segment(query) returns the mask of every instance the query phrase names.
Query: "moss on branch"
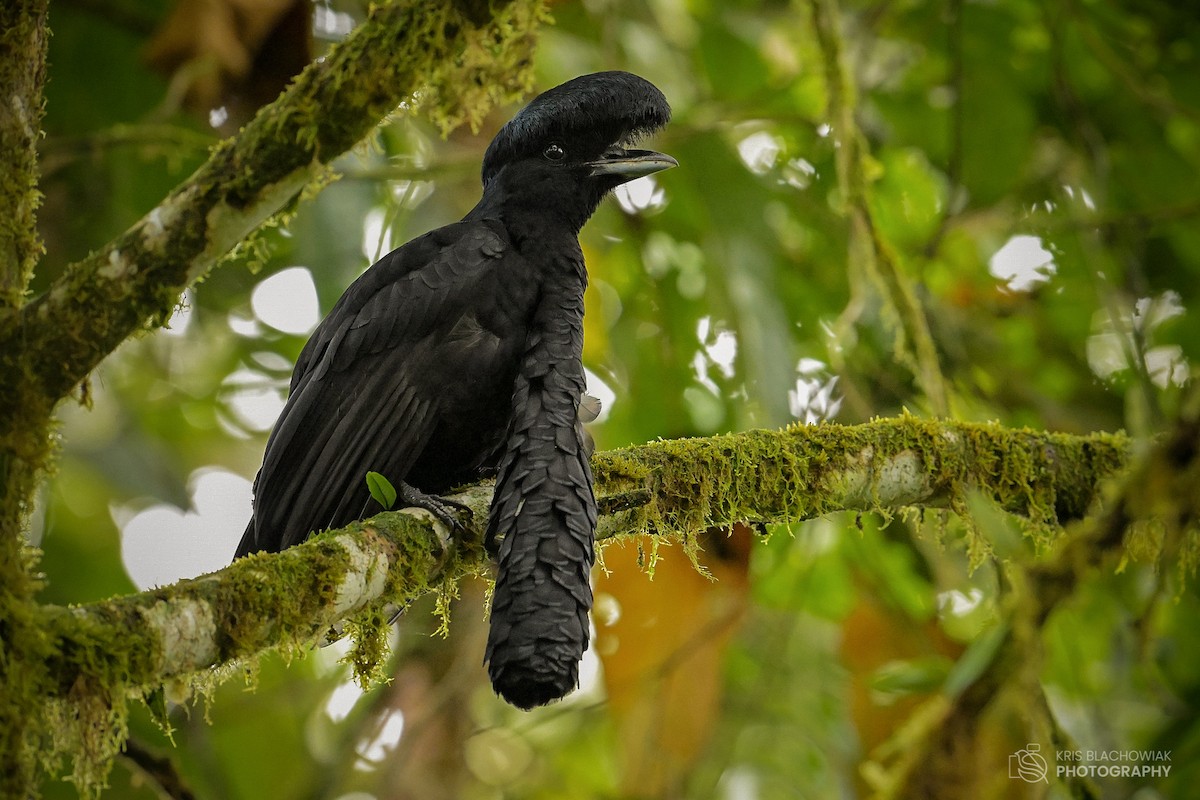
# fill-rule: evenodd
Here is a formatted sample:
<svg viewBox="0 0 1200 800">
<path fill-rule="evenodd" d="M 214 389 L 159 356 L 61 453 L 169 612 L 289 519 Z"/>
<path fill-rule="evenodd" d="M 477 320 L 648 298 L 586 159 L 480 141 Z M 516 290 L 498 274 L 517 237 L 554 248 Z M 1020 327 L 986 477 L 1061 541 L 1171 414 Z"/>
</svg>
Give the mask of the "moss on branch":
<svg viewBox="0 0 1200 800">
<path fill-rule="evenodd" d="M 47 0 L 15 0 L 0 5 L 0 294 L 0 329 L 16 324 L 34 266 L 43 249 L 36 228 L 36 212 L 42 198 L 37 188 L 37 145 L 41 132 L 48 32 L 46 26 Z M 39 637 L 29 615 L 37 583 L 23 548 L 21 525 L 31 508 L 42 455 L 48 447 L 46 422 L 30 436 L 28 426 L 0 428 L 0 631 L 0 681 L 9 700 L 0 702 L 0 796 L 25 796 L 22 790 L 32 775 L 31 743 L 36 725 L 38 664 L 21 661 L 14 655 L 36 649 Z M 0 374 L 0 418 L 11 416 L 18 409 L 28 409 L 48 420 L 51 405 L 23 395 L 17 387 L 8 387 L 9 378 Z M 12 344 L 0 344 L 0 362 L 14 357 Z"/>
<path fill-rule="evenodd" d="M 903 417 L 850 426 L 831 424 L 664 441 L 597 454 L 593 460 L 601 512 L 600 539 L 647 533 L 683 539 L 714 525 L 794 522 L 844 510 L 892 512 L 908 506 L 948 508 L 970 490 L 978 490 L 1009 511 L 1023 515 L 1050 538 L 1062 523 L 1082 517 L 1098 498 L 1102 484 L 1124 468 L 1130 447 L 1125 435 L 1102 433 L 1080 436 L 1008 429 L 995 424 L 954 423 Z M 412 513 L 386 513 L 338 531 L 327 532 L 281 554 L 264 554 L 244 559 L 216 573 L 149 592 L 49 614 L 49 627 L 67 642 L 77 625 L 106 627 L 143 643 L 105 649 L 107 659 L 127 662 L 120 681 L 141 686 L 278 647 L 310 643 L 334 623 L 372 604 L 402 603 L 449 579 L 488 568 L 482 542 L 491 492 L 491 484 L 479 484 L 455 496 L 474 511 L 459 550 L 448 565 L 433 523 Z M 54 660 L 62 676 L 91 670 L 86 659 L 65 657 Z M 57 682 L 59 692 L 71 683 L 64 677 Z"/>
<path fill-rule="evenodd" d="M 92 674 L 103 684 L 142 687 L 158 685 L 165 680 L 280 648 L 302 648 L 318 640 L 333 624 L 385 599 L 401 603 L 428 591 L 441 573 L 444 550 L 431 522 L 397 511 L 320 535 L 278 554 L 261 554 L 241 559 L 219 572 L 141 593 L 70 609 L 43 607 L 44 625 L 55 643 L 48 670 L 55 678 L 50 692 L 63 695 L 79 674 Z"/>
<path fill-rule="evenodd" d="M 857 425 L 794 426 L 782 431 L 753 431 L 705 439 L 673 440 L 596 455 L 595 466 L 601 511 L 612 515 L 600 522 L 605 533 L 618 524 L 626 530 L 682 534 L 739 521 L 770 523 L 808 519 L 838 510 L 887 511 L 906 506 L 957 508 L 969 489 L 978 489 L 1005 509 L 1029 519 L 1031 531 L 1048 541 L 1057 525 L 1082 517 L 1096 500 L 1101 482 L 1122 468 L 1130 445 L 1125 435 L 1101 433 L 1083 436 L 1010 429 L 998 425 L 933 421 L 908 416 Z"/>
<path fill-rule="evenodd" d="M 880 798 L 984 796 L 994 775 L 980 772 L 969 753 L 987 748 L 985 731 L 999 729 L 1034 731 L 1021 740 L 1051 741 L 1054 722 L 1039 683 L 1042 654 L 1041 633 L 1049 619 L 1105 561 L 1146 559 L 1158 561 L 1162 572 L 1174 571 L 1179 592 L 1194 574 L 1200 559 L 1200 389 L 1192 386 L 1172 427 L 1127 468 L 1099 511 L 1067 527 L 1043 558 L 1031 562 L 1006 564 L 1005 579 L 1010 586 L 1001 609 L 1003 620 L 982 636 L 960 660 L 957 671 L 970 679 L 955 690 L 950 680 L 879 753 L 887 756 L 866 769 Z M 1073 470 L 1076 464 L 1101 468 L 1108 454 L 1072 440 L 1056 470 Z M 1071 503 L 1084 499 L 1086 492 L 1070 494 Z"/>
<path fill-rule="evenodd" d="M 37 652 L 45 665 L 37 694 L 49 700 L 53 750 L 83 754 L 76 769 L 84 784 L 98 781 L 125 737 L 124 717 L 127 700 L 172 680 L 274 650 L 301 651 L 341 620 L 357 620 L 356 670 L 368 675 L 383 652 L 382 606 L 406 602 L 443 584 L 489 568 L 481 544 L 492 487 L 481 483 L 456 496 L 473 510 L 458 550 L 448 554 L 430 517 L 411 512 L 389 513 L 322 535 L 288 551 L 245 558 L 218 572 L 148 592 L 71 609 L 48 607 L 39 610 Z M 1026 516 L 1040 536 L 1053 537 L 1060 523 L 1082 516 L 1096 500 L 1102 484 L 1125 467 L 1130 443 L 1120 434 L 1074 436 L 902 417 L 853 426 L 823 425 L 659 442 L 598 454 L 593 460 L 602 514 L 600 537 L 650 533 L 690 540 L 699 529 L 741 521 L 768 523 L 798 521 L 841 510 L 891 511 L 907 506 L 961 508 L 965 492 L 976 489 L 1009 510 Z"/>
<path fill-rule="evenodd" d="M 42 90 L 45 80 L 48 31 L 45 24 L 48 0 L 13 0 L 0 6 L 0 162 L 4 167 L 0 181 L 0 315 L 20 307 L 36 262 L 44 250 L 36 229 L 35 216 L 41 197 L 37 189 L 37 143 L 40 138 L 43 109 Z"/>
<path fill-rule="evenodd" d="M 445 551 L 432 525 L 410 513 L 387 513 L 335 532 L 324 533 L 282 553 L 247 557 L 216 573 L 154 590 L 74 608 L 44 606 L 37 608 L 38 654 L 43 663 L 40 682 L 30 694 L 46 704 L 41 748 L 43 760 L 60 753 L 75 756 L 74 778 L 83 788 L 100 785 L 126 738 L 127 702 L 171 681 L 272 651 L 300 652 L 311 646 L 339 620 L 351 618 L 385 599 L 401 603 L 426 592 L 440 579 Z M 359 642 L 379 659 L 385 651 L 376 640 Z M 368 672 L 375 666 L 367 664 L 359 672 Z"/>
<path fill-rule="evenodd" d="M 1101 486 L 1127 464 L 1129 444 L 1123 434 L 1068 435 L 1011 429 L 996 425 L 930 421 L 908 416 L 854 426 L 820 425 L 663 441 L 601 453 L 593 459 L 601 516 L 599 537 L 653 534 L 683 539 L 714 525 L 797 522 L 837 511 L 897 511 L 907 506 L 960 508 L 967 491 L 980 491 L 1008 511 L 1027 517 L 1035 534 L 1054 537 L 1061 524 L 1082 517 L 1098 499 Z M 47 610 L 49 629 L 75 649 L 51 659 L 59 694 L 78 672 L 102 673 L 127 685 L 143 686 L 275 648 L 310 643 L 335 623 L 373 604 L 408 602 L 444 581 L 488 569 L 482 541 L 492 488 L 484 483 L 454 496 L 474 511 L 453 560 L 446 564 L 441 538 L 427 516 L 391 512 L 319 536 L 285 552 L 242 559 L 219 572 L 151 591 L 70 610 Z M 96 625 L 122 635 L 128 645 L 96 647 L 87 644 Z M 101 663 L 122 662 L 119 670 L 95 667 Z M 97 652 L 95 663 L 84 652 Z"/>
<path fill-rule="evenodd" d="M 379 121 L 403 103 L 412 108 L 418 91 L 421 111 L 446 130 L 465 121 L 476 123 L 495 102 L 511 98 L 527 88 L 533 33 L 542 14 L 539 2 L 511 0 L 476 25 L 453 3 L 394 2 L 373 7 L 367 20 L 323 59 L 310 65 L 275 102 L 263 108 L 238 135 L 220 144 L 195 174 L 124 234 L 73 266 L 43 295 L 23 309 L 19 319 L 0 320 L 0 352 L 27 353 L 25 360 L 0 360 L 0 381 L 33 381 L 41 392 L 56 399 L 66 396 L 115 347 L 142 327 L 160 325 L 169 315 L 181 291 L 266 220 L 290 203 L 308 183 L 321 180 L 331 160 L 368 135 Z"/>
</svg>

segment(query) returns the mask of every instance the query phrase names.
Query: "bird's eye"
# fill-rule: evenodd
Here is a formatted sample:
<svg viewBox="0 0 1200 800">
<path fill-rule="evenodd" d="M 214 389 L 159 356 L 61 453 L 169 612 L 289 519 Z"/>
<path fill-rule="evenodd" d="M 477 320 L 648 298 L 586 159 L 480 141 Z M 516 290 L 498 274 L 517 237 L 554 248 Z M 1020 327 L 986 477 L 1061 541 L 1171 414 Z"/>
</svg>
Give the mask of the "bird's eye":
<svg viewBox="0 0 1200 800">
<path fill-rule="evenodd" d="M 556 143 L 551 143 L 543 152 L 543 156 L 550 161 L 561 161 L 566 155 L 566 153 L 562 146 Z"/>
</svg>

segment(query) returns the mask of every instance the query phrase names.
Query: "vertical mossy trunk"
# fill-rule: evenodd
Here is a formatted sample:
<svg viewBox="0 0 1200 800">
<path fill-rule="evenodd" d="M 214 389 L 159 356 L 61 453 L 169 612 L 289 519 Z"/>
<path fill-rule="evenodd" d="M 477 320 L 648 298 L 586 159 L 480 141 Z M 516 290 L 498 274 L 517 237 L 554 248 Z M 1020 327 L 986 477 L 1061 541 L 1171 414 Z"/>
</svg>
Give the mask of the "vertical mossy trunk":
<svg viewBox="0 0 1200 800">
<path fill-rule="evenodd" d="M 0 5 L 0 102 L 0 210 L 0 313 L 20 307 L 24 300 L 27 284 L 43 248 L 35 227 L 36 212 L 41 199 L 37 189 L 37 143 L 40 138 L 43 109 L 42 89 L 45 79 L 48 30 L 46 24 L 48 0 L 10 0 Z"/>
<path fill-rule="evenodd" d="M 35 713 L 36 675 L 23 655 L 36 649 L 37 630 L 27 619 L 36 587 L 24 553 L 24 527 L 32 503 L 37 477 L 49 457 L 49 403 L 33 403 L 19 394 L 16 382 L 4 381 L 0 387 L 0 634 L 0 756 L 0 796 L 26 797 L 33 771 L 28 726 Z M 41 135 L 48 30 L 46 24 L 48 0 L 13 0 L 0 5 L 0 239 L 0 321 L 14 319 L 25 301 L 26 290 L 42 246 L 36 230 L 36 212 L 41 198 L 37 188 L 37 143 Z M 16 367 L 17 353 L 11 350 L 0 353 L 6 367 Z"/>
</svg>

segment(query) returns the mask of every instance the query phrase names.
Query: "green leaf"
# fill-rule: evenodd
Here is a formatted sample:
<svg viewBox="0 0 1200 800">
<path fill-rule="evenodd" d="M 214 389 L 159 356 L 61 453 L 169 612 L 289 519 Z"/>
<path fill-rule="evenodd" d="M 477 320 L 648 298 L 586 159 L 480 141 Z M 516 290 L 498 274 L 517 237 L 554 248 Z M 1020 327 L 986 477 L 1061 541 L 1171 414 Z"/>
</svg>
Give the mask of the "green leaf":
<svg viewBox="0 0 1200 800">
<path fill-rule="evenodd" d="M 379 473 L 369 470 L 366 475 L 366 482 L 371 496 L 386 510 L 392 509 L 397 497 L 397 491 L 388 479 Z"/>
<path fill-rule="evenodd" d="M 950 672 L 952 662 L 944 656 L 938 654 L 906 660 L 891 661 L 883 665 L 872 674 L 870 686 L 873 691 L 893 698 L 914 693 L 931 692 L 943 684 Z"/>
</svg>

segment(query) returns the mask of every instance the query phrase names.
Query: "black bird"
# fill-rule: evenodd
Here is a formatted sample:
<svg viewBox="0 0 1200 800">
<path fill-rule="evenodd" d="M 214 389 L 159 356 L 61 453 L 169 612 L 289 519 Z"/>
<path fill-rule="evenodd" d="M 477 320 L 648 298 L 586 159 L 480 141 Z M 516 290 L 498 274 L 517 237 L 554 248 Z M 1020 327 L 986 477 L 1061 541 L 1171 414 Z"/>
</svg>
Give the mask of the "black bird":
<svg viewBox="0 0 1200 800">
<path fill-rule="evenodd" d="M 577 77 L 536 97 L 501 129 L 484 154 L 482 200 L 459 222 L 430 232 L 389 253 L 353 283 L 318 327 L 298 358 L 284 410 L 272 431 L 255 485 L 253 515 L 234 558 L 258 551 L 276 551 L 304 541 L 313 531 L 339 527 L 379 510 L 364 482 L 367 471 L 380 472 L 398 488 L 399 504 L 421 506 L 452 522 L 452 508 L 435 495 L 493 471 L 498 477 L 486 537 L 499 565 L 485 659 L 496 692 L 518 707 L 530 708 L 562 697 L 577 685 L 579 662 L 587 645 L 596 511 L 587 449 L 578 419 L 585 381 L 581 360 L 583 301 L 587 275 L 577 234 L 607 193 L 624 182 L 677 165 L 669 155 L 629 148 L 637 139 L 667 125 L 670 106 L 656 86 L 633 74 L 611 71 Z"/>
</svg>

